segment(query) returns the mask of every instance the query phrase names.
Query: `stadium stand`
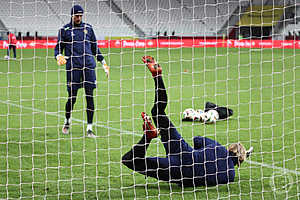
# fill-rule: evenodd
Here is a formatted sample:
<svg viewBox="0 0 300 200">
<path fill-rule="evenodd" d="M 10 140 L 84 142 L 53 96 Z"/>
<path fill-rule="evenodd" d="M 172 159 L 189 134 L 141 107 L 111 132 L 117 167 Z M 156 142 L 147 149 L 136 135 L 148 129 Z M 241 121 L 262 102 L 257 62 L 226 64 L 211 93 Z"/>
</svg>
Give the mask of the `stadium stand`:
<svg viewBox="0 0 300 200">
<path fill-rule="evenodd" d="M 135 32 L 132 30 L 124 23 L 123 22 L 121 18 L 116 15 L 118 14 L 114 12 L 113 13 L 111 9 L 105 1 L 87 1 L 85 7 L 86 5 L 85 11 L 86 9 L 85 21 L 93 25 L 95 31 L 98 38 L 106 36 L 114 37 L 129 36 L 135 36 Z"/>
<path fill-rule="evenodd" d="M 160 1 L 154 0 L 145 2 L 144 0 L 127 1 L 115 0 L 116 4 L 125 12 L 129 15 L 129 17 L 143 29 L 147 35 L 153 36 L 158 32 L 162 33 L 166 32 L 170 34 L 174 30 L 177 36 L 217 36 L 217 34 L 224 25 L 229 19 L 230 15 L 237 9 L 238 9 L 240 4 L 239 1 L 231 1 L 223 0 L 216 2 L 210 4 L 203 0 L 193 1 L 187 1 L 189 0 L 181 1 L 177 0 L 173 1 Z"/>
<path fill-rule="evenodd" d="M 231 19 L 234 13 L 249 4 L 249 0 L 240 1 L 236 0 L 229 1 L 225 0 L 221 0 L 208 2 L 204 0 L 183 0 L 165 1 L 151 0 L 147 1 L 141 0 L 136 0 L 132 1 L 128 0 L 99 1 L 95 0 L 85 1 L 78 1 L 52 0 L 50 1 L 22 0 L 1 1 L 0 18 L 7 29 L 16 32 L 21 32 L 23 36 L 29 33 L 32 37 L 37 31 L 40 36 L 55 37 L 59 28 L 70 20 L 70 7 L 75 3 L 79 3 L 84 7 L 86 12 L 84 20 L 94 26 L 97 38 L 101 39 L 105 37 L 124 37 L 122 36 L 136 37 L 141 36 L 134 27 L 139 27 L 144 32 L 147 37 L 157 36 L 158 33 L 170 36 L 198 36 L 209 37 L 220 36 L 229 32 L 230 27 L 234 25 L 236 20 Z M 296 3 L 296 23 L 286 23 L 280 27 L 279 35 L 287 36 L 298 35 L 299 29 L 298 18 L 300 11 L 299 7 Z M 116 12 L 107 2 L 114 2 L 121 10 L 121 14 Z M 282 5 L 283 3 L 286 5 L 294 3 L 287 1 L 278 1 L 277 4 Z M 265 0 L 261 3 L 265 5 L 275 4 L 269 0 Z M 125 23 L 124 15 L 127 15 L 132 24 Z"/>
<path fill-rule="evenodd" d="M 118 15 L 108 3 L 110 1 L 98 1 L 94 0 L 86 1 L 63 1 L 55 0 L 49 1 L 21 0 L 3 1 L 0 16 L 8 29 L 20 32 L 24 35 L 29 31 L 32 36 L 36 30 L 39 35 L 48 36 L 56 36 L 59 28 L 70 20 L 70 8 L 74 3 L 78 3 L 82 5 L 86 12 L 85 17 L 85 21 L 93 25 L 98 38 L 102 38 L 106 36 L 139 36 L 136 32 L 132 27 L 138 26 L 144 32 L 146 36 L 156 36 L 158 32 L 165 33 L 169 36 L 172 33 L 177 36 L 217 36 L 219 31 L 225 28 L 232 13 L 242 5 L 244 1 L 233 0 L 231 1 L 223 0 L 213 1 L 211 4 L 204 0 L 197 0 L 193 1 L 187 0 L 161 1 L 153 0 L 149 1 L 139 0 L 132 1 L 126 0 L 116 0 L 112 1 L 122 10 L 123 15 Z M 124 12 L 129 17 L 133 24 L 131 27 L 124 22 Z"/>
<path fill-rule="evenodd" d="M 278 38 L 281 39 L 300 39 L 300 5 L 297 4 L 295 8 L 291 8 L 289 14 L 290 14 L 285 21 L 284 26 L 285 24 L 284 28 L 282 28 L 280 33 L 279 35 L 284 37 Z"/>
<path fill-rule="evenodd" d="M 2 18 L 4 23 L 8 29 L 17 32 L 21 32 L 24 36 L 28 31 L 32 36 L 37 30 L 39 35 L 46 36 L 57 36 L 58 29 L 70 21 L 70 9 L 75 2 L 54 0 L 48 2 L 42 1 L 27 0 L 25 3 L 23 0 L 13 0 L 11 1 L 5 1 L 0 4 L 2 4 L 0 18 Z M 97 36 L 99 38 L 106 36 L 134 36 L 135 34 L 127 25 L 123 23 L 121 18 L 111 11 L 106 2 L 91 0 L 92 1 L 78 2 L 84 7 L 86 12 L 84 21 L 93 25 Z M 64 6 L 61 6 L 62 2 Z"/>
<path fill-rule="evenodd" d="M 48 6 L 44 1 L 28 1 L 24 2 L 20 0 L 16 0 L 12 1 L 5 1 L 1 2 L 1 13 L 0 17 L 2 18 L 5 25 L 8 29 L 13 31 L 20 32 L 25 35 L 29 31 L 31 35 L 38 31 L 40 35 L 51 36 L 57 35 L 57 27 L 61 26 L 62 22 L 57 18 L 56 14 L 51 11 Z"/>
</svg>

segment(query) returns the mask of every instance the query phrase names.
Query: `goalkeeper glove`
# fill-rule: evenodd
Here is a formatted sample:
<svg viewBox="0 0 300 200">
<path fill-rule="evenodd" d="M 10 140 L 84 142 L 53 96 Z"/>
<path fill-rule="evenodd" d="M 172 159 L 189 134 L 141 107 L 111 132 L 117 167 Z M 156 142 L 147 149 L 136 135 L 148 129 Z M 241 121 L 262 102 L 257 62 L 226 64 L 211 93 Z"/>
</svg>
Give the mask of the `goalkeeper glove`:
<svg viewBox="0 0 300 200">
<path fill-rule="evenodd" d="M 65 65 L 67 61 L 66 60 L 65 56 L 64 56 L 61 54 L 60 54 L 56 56 L 57 64 L 60 66 L 64 65 L 64 63 Z"/>
<path fill-rule="evenodd" d="M 109 78 L 110 68 L 106 63 L 105 60 L 102 60 L 101 64 L 102 62 L 102 66 L 106 74 L 107 78 Z"/>
<path fill-rule="evenodd" d="M 106 64 L 105 64 L 102 66 L 106 74 L 107 78 L 109 77 L 110 69 L 110 67 Z"/>
</svg>

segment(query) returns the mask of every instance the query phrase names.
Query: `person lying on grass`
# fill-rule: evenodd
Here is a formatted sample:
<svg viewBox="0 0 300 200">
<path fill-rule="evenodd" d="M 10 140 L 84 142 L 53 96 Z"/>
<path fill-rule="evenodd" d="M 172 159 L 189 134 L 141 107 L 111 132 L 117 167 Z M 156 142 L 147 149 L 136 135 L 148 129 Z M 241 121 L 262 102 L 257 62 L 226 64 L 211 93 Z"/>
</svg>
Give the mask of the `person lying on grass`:
<svg viewBox="0 0 300 200">
<path fill-rule="evenodd" d="M 167 95 L 162 76 L 162 67 L 150 56 L 144 56 L 142 59 L 152 74 L 155 84 L 155 98 L 154 105 L 151 111 L 155 126 L 153 125 L 150 117 L 142 111 L 141 115 L 144 122 L 143 125 L 144 134 L 138 143 L 133 145 L 132 149 L 122 156 L 122 163 L 131 169 L 141 174 L 161 180 L 177 184 L 183 187 L 208 186 L 214 186 L 220 184 L 226 184 L 234 181 L 235 175 L 235 166 L 240 166 L 247 157 L 249 156 L 253 149 L 246 151 L 245 147 L 240 143 L 231 144 L 227 149 L 216 141 L 205 137 L 200 136 L 194 137 L 194 149 L 187 143 L 186 143 L 173 124 L 166 115 L 165 110 L 168 100 Z M 159 134 L 166 152 L 166 157 L 145 157 L 146 152 L 152 139 L 158 137 Z"/>
</svg>

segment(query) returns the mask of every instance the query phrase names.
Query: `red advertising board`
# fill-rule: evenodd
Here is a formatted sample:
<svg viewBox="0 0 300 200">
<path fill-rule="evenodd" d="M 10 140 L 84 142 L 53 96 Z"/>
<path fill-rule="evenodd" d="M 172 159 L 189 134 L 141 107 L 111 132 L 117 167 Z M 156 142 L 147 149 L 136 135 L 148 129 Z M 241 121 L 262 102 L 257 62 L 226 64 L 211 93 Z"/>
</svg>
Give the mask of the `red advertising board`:
<svg viewBox="0 0 300 200">
<path fill-rule="evenodd" d="M 168 48 L 191 47 L 201 48 L 206 47 L 216 47 L 239 48 L 289 48 L 300 49 L 300 41 L 296 40 L 233 40 L 211 39 L 150 39 L 144 40 L 98 40 L 98 46 L 101 48 Z M 54 48 L 56 44 L 57 40 L 26 40 L 22 41 L 17 41 L 17 48 L 28 49 L 37 49 Z M 7 41 L 0 41 L 0 49 L 7 49 L 8 45 Z"/>
</svg>

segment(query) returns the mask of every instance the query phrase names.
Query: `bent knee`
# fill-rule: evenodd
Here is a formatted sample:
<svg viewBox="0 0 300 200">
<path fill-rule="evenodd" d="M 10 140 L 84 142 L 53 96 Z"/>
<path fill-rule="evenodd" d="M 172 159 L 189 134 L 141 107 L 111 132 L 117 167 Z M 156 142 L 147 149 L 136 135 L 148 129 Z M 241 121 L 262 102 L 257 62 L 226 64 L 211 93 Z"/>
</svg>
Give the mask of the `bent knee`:
<svg viewBox="0 0 300 200">
<path fill-rule="evenodd" d="M 122 164 L 123 164 L 128 167 L 128 168 L 133 170 L 134 167 L 132 166 L 134 166 L 132 161 L 124 160 L 122 160 Z"/>
<path fill-rule="evenodd" d="M 128 167 L 128 168 L 133 169 L 133 164 L 134 166 L 133 159 L 127 154 L 125 154 L 122 158 L 121 163 L 122 161 L 122 165 L 123 164 Z"/>
<path fill-rule="evenodd" d="M 131 154 L 129 153 L 127 153 L 123 155 L 122 158 L 122 163 L 130 161 L 132 162 L 133 160 L 133 158 Z"/>
</svg>

